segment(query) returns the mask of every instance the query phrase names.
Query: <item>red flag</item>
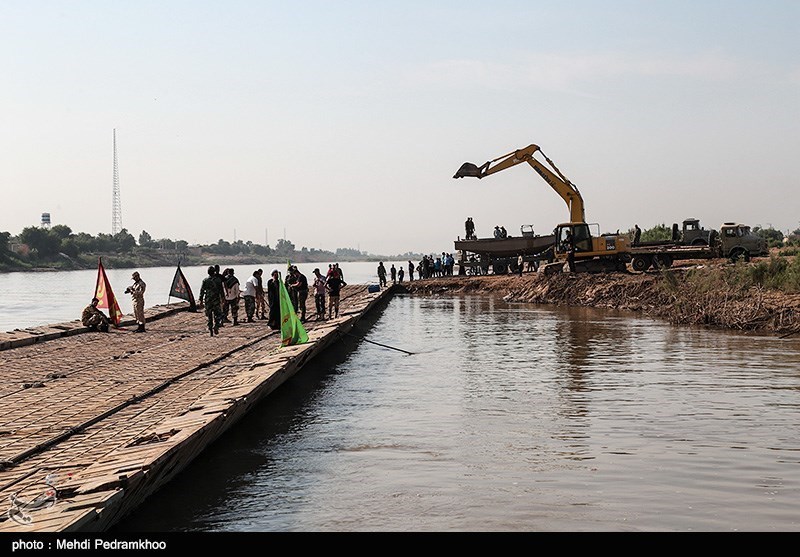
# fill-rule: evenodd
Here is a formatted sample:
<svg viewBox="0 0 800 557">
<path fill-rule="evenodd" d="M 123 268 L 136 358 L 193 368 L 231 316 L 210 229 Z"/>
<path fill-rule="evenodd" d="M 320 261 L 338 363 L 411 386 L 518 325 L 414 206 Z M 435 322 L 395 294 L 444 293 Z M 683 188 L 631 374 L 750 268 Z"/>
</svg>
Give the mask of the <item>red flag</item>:
<svg viewBox="0 0 800 557">
<path fill-rule="evenodd" d="M 106 274 L 100 257 L 98 260 L 98 272 L 96 285 L 95 296 L 99 301 L 97 308 L 105 308 L 109 310 L 109 317 L 115 326 L 119 326 L 122 317 L 122 313 L 113 292 L 109 281 Z"/>
<path fill-rule="evenodd" d="M 190 303 L 190 311 L 196 311 L 196 303 L 191 289 L 180 267 L 180 263 L 178 265 L 169 294 L 170 297 L 175 297 L 186 300 Z"/>
</svg>

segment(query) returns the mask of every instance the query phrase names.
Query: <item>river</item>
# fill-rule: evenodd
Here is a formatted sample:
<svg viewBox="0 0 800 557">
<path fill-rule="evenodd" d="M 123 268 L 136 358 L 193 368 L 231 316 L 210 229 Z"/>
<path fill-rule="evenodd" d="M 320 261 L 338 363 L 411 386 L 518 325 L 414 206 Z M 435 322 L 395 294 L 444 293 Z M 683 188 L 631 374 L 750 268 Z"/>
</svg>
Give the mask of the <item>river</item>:
<svg viewBox="0 0 800 557">
<path fill-rule="evenodd" d="M 137 511 L 114 528 L 116 532 L 154 531 L 800 531 L 800 340 L 676 326 L 623 312 L 515 304 L 480 296 L 430 298 L 399 295 L 360 325 L 361 340 L 351 339 L 326 353 L 281 387 Z M 0 274 L 0 331 L 74 319 L 93 293 L 96 271 Z M 140 269 L 147 286 L 146 305 L 166 303 L 175 267 Z M 349 283 L 375 282 L 375 263 L 341 263 Z M 122 293 L 130 280 L 131 269 L 107 270 L 124 312 L 130 313 L 130 298 Z M 183 271 L 196 291 L 207 267 L 185 267 Z M 236 272 L 242 281 L 257 267 L 241 266 Z M 300 264 L 309 277 L 316 264 Z M 411 355 L 373 343 L 409 350 Z"/>
<path fill-rule="evenodd" d="M 227 531 L 238 532 L 429 531 L 624 531 L 800 531 L 800 341 L 684 327 L 619 312 L 513 304 L 478 296 L 428 298 L 398 295 L 360 327 L 363 335 L 325 353 L 271 395 L 136 512 L 115 527 L 115 532 Z M 374 343 L 414 352 L 406 354 Z"/>
</svg>

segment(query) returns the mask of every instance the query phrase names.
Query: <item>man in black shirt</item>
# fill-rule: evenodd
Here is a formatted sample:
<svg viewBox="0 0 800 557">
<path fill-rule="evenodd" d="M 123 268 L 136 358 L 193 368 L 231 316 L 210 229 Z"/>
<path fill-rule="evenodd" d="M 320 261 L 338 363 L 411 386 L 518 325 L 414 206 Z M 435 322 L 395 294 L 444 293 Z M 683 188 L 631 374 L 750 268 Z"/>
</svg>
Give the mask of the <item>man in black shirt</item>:
<svg viewBox="0 0 800 557">
<path fill-rule="evenodd" d="M 297 279 L 295 283 L 295 287 L 297 292 L 297 303 L 300 315 L 301 322 L 306 322 L 306 301 L 308 296 L 309 288 L 307 277 L 295 267 L 295 272 Z"/>
<path fill-rule="evenodd" d="M 332 276 L 328 277 L 326 287 L 328 292 L 329 308 L 329 319 L 334 317 L 338 318 L 339 311 L 340 293 L 341 288 L 347 284 L 340 278 L 338 274 L 333 274 Z"/>
</svg>

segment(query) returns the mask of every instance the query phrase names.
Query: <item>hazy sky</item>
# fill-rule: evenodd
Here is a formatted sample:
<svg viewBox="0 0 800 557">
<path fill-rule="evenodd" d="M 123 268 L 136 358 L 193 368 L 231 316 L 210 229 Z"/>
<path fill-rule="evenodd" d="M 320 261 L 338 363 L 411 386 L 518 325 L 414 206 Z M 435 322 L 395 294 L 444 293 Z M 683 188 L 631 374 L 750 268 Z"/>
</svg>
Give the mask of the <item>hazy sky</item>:
<svg viewBox="0 0 800 557">
<path fill-rule="evenodd" d="M 544 234 L 569 217 L 566 205 L 530 167 L 523 164 L 482 180 L 451 178 L 463 161 L 481 163 L 535 142 L 582 191 L 588 219 L 607 231 L 699 218 L 707 228 L 732 220 L 787 230 L 800 226 L 797 161 L 800 144 L 800 1 L 786 1 L 433 1 L 227 1 L 0 0 L 0 97 L 3 113 L 0 129 L 0 229 L 16 234 L 50 211 L 54 223 L 92 234 L 111 231 L 112 130 L 116 128 L 123 224 L 136 237 L 144 229 L 152 235 L 201 243 L 238 239 L 274 243 L 285 234 L 299 248 L 351 247 L 378 254 L 450 251 L 467 215 L 473 217 L 479 236 L 489 236 L 495 225 L 504 225 L 513 236 L 524 223 Z"/>
</svg>

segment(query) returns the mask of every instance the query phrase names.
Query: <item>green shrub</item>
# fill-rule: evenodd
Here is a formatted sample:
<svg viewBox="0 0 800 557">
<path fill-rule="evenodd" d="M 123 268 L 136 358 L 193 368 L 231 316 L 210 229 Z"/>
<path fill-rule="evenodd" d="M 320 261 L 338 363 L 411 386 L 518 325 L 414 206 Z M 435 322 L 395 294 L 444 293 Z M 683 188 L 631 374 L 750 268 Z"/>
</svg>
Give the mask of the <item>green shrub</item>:
<svg viewBox="0 0 800 557">
<path fill-rule="evenodd" d="M 741 276 L 742 283 L 748 283 L 752 286 L 758 285 L 769 289 L 787 292 L 800 292 L 800 258 L 788 259 L 780 255 L 772 255 L 768 261 L 762 261 L 750 266 L 742 265 L 741 269 L 737 271 Z"/>
</svg>

